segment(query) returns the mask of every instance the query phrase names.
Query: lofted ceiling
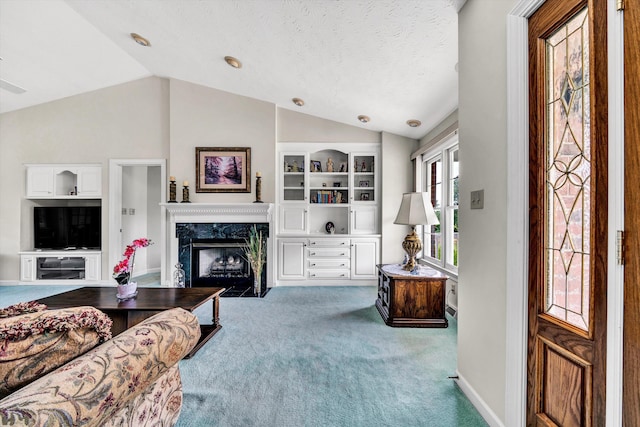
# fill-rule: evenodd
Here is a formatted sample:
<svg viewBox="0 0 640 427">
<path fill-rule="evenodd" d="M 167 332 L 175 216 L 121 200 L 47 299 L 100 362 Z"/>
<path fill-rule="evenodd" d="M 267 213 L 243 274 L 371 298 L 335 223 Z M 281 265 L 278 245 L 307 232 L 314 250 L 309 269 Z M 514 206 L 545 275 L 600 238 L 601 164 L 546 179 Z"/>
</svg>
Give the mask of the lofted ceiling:
<svg viewBox="0 0 640 427">
<path fill-rule="evenodd" d="M 457 52 L 457 12 L 466 0 L 108 0 L 0 0 L 0 114 L 150 76 L 177 79 L 273 103 L 280 107 L 376 131 L 383 131 L 419 139 L 457 108 L 458 98 Z M 137 33 L 151 41 L 151 47 L 143 47 L 134 42 L 129 33 Z M 242 61 L 241 69 L 231 68 L 223 59 L 227 54 Z M 409 127 L 406 122 L 412 118 L 423 123 L 417 128 Z M 299 108 L 291 100 L 298 97 L 306 103 Z M 358 115 L 370 116 L 369 123 L 360 123 Z"/>
</svg>

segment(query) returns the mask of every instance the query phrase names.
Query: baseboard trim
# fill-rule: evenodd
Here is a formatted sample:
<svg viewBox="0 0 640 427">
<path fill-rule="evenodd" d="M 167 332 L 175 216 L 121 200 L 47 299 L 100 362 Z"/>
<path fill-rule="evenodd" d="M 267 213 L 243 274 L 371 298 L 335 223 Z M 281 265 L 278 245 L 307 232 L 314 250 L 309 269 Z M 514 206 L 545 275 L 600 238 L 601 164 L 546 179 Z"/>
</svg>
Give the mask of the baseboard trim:
<svg viewBox="0 0 640 427">
<path fill-rule="evenodd" d="M 455 380 L 457 385 L 478 411 L 485 421 L 492 427 L 505 427 L 503 423 L 469 383 L 463 378 L 457 370 L 456 374 L 459 378 Z"/>
</svg>

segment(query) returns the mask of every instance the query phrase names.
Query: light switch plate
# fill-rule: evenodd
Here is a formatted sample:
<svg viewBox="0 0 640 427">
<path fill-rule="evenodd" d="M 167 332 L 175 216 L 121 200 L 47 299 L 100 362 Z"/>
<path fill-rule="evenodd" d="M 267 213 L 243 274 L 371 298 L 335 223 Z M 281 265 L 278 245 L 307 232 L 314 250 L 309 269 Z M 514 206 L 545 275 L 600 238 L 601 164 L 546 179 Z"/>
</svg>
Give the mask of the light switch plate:
<svg viewBox="0 0 640 427">
<path fill-rule="evenodd" d="M 135 215 L 135 208 L 129 208 L 129 215 Z"/>
<path fill-rule="evenodd" d="M 471 201 L 470 208 L 473 209 L 483 209 L 484 205 L 484 190 L 477 190 L 471 192 Z"/>
</svg>

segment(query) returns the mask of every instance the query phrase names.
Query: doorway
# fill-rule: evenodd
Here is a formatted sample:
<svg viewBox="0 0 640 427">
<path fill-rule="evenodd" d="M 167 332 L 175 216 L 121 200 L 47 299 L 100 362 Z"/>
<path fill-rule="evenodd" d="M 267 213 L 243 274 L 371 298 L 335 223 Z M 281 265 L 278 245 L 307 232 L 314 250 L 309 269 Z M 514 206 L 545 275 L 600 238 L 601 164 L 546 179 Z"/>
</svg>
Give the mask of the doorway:
<svg viewBox="0 0 640 427">
<path fill-rule="evenodd" d="M 164 284 L 164 272 L 162 268 L 166 261 L 165 247 L 166 231 L 166 219 L 161 204 L 166 202 L 166 161 L 162 159 L 111 159 L 110 163 L 109 176 L 110 181 L 109 226 L 109 265 L 113 266 L 121 259 L 125 246 L 135 239 L 143 237 L 151 239 L 155 244 L 136 254 L 133 276 L 139 278 L 143 275 L 146 282 Z"/>
</svg>

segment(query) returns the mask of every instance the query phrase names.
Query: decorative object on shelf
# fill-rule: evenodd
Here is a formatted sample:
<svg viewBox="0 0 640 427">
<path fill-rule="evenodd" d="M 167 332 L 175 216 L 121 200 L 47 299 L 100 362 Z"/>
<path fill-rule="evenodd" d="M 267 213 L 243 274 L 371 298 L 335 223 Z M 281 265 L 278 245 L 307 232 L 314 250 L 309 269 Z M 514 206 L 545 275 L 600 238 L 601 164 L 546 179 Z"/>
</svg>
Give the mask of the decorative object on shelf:
<svg viewBox="0 0 640 427">
<path fill-rule="evenodd" d="M 361 168 L 360 172 L 366 172 L 367 170 L 366 165 L 364 161 L 362 161 Z"/>
<path fill-rule="evenodd" d="M 322 166 L 320 161 L 315 160 L 311 160 L 310 163 L 310 171 L 313 172 L 322 172 Z"/>
<path fill-rule="evenodd" d="M 115 265 L 112 276 L 118 284 L 117 289 L 117 295 L 118 300 L 125 300 L 133 298 L 137 295 L 137 283 L 131 281 L 135 258 L 136 249 L 146 247 L 154 243 L 152 241 L 146 238 L 140 238 L 135 240 L 129 245 L 127 245 L 123 255 L 123 259 Z"/>
<path fill-rule="evenodd" d="M 256 172 L 256 199 L 253 203 L 264 203 L 261 199 L 261 174 L 260 172 Z"/>
<path fill-rule="evenodd" d="M 369 187 L 369 181 L 359 181 L 359 187 Z"/>
<path fill-rule="evenodd" d="M 358 163 L 356 158 L 354 161 L 354 172 L 358 172 Z"/>
<path fill-rule="evenodd" d="M 341 164 L 339 172 L 347 172 L 347 167 L 345 162 L 341 163 Z"/>
<path fill-rule="evenodd" d="M 325 229 L 328 234 L 334 234 L 335 232 L 335 226 L 333 222 L 330 221 L 325 224 Z"/>
<path fill-rule="evenodd" d="M 250 177 L 251 149 L 248 147 L 196 147 L 196 193 L 214 192 L 231 193 L 237 192 L 240 193 L 251 193 Z"/>
<path fill-rule="evenodd" d="M 326 171 L 329 172 L 334 172 L 334 166 L 332 158 L 328 158 L 326 166 Z"/>
<path fill-rule="evenodd" d="M 169 200 L 168 203 L 177 203 L 176 198 L 177 189 L 175 176 L 170 176 L 169 196 Z"/>
<path fill-rule="evenodd" d="M 363 201 L 369 201 L 370 199 L 370 194 L 368 193 L 362 193 L 360 196 L 360 200 Z"/>
<path fill-rule="evenodd" d="M 415 230 L 415 225 L 438 225 L 439 221 L 435 213 L 432 205 L 428 198 L 428 193 L 424 192 L 414 192 L 403 194 L 401 205 L 394 224 L 409 225 L 412 227 L 412 232 L 405 237 L 402 246 L 408 256 L 408 260 L 403 267 L 404 270 L 411 271 L 416 267 L 415 256 L 419 253 L 422 248 L 422 244 L 420 238 Z"/>
<path fill-rule="evenodd" d="M 287 161 L 284 161 L 284 172 L 291 172 L 290 167 Z"/>
<path fill-rule="evenodd" d="M 300 169 L 298 164 L 296 160 L 295 161 L 294 159 L 293 164 L 291 167 L 291 172 L 300 172 Z"/>
<path fill-rule="evenodd" d="M 177 288 L 184 288 L 185 286 L 185 272 L 183 268 L 182 270 L 183 265 L 179 262 L 175 265 L 176 269 L 173 275 L 173 286 Z"/>
<path fill-rule="evenodd" d="M 336 187 L 341 187 L 341 182 L 334 182 L 333 186 Z"/>
<path fill-rule="evenodd" d="M 188 181 L 184 180 L 183 183 L 182 199 L 183 199 L 181 203 L 190 203 L 189 196 L 189 190 Z"/>
<path fill-rule="evenodd" d="M 263 238 L 262 231 L 258 231 L 255 225 L 250 230 L 248 239 L 245 239 L 245 243 L 244 252 L 245 258 L 249 263 L 252 269 L 254 276 L 254 292 L 257 296 L 261 296 L 261 286 L 262 272 L 266 259 L 266 243 Z"/>
</svg>

